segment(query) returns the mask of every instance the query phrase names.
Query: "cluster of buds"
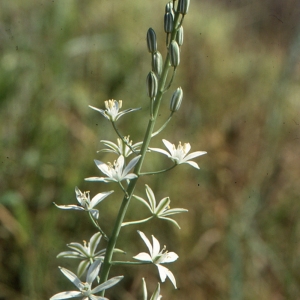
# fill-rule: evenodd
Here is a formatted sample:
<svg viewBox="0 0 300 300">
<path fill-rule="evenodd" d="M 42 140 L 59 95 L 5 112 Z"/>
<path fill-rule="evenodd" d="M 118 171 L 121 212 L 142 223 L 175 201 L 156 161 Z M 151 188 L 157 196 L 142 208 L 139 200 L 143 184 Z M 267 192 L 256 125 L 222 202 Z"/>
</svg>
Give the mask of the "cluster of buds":
<svg viewBox="0 0 300 300">
<path fill-rule="evenodd" d="M 167 3 L 165 7 L 164 24 L 164 30 L 167 36 L 166 40 L 166 44 L 168 52 L 168 65 L 174 68 L 175 71 L 180 62 L 180 47 L 182 46 L 184 34 L 182 25 L 183 19 L 189 8 L 190 0 L 179 0 L 176 9 L 175 4 L 176 0 L 174 0 Z M 163 66 L 163 61 L 161 53 L 157 49 L 157 43 L 156 34 L 153 28 L 149 28 L 146 37 L 148 50 L 151 54 L 152 60 L 152 71 L 149 72 L 146 79 L 147 94 L 151 101 L 152 105 L 154 100 L 155 100 L 158 92 L 165 92 L 160 90 L 159 85 L 159 80 L 162 74 Z M 181 88 L 178 88 L 173 94 L 171 99 L 170 108 L 172 113 L 176 112 L 180 107 L 183 96 L 183 92 Z M 174 76 L 174 72 L 172 78 L 167 90 L 169 88 L 172 82 Z"/>
</svg>

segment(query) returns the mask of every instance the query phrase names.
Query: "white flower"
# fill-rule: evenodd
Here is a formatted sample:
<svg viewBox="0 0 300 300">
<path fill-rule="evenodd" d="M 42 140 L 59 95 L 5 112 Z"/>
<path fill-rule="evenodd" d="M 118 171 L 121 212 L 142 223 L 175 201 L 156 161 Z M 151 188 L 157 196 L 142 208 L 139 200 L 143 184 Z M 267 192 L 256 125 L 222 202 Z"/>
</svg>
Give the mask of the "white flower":
<svg viewBox="0 0 300 300">
<path fill-rule="evenodd" d="M 73 250 L 75 251 L 65 251 L 58 254 L 57 258 L 65 257 L 63 258 L 71 258 L 80 259 L 82 260 L 79 265 L 77 270 L 77 274 L 80 278 L 92 263 L 96 260 L 98 260 L 103 261 L 105 252 L 106 252 L 106 249 L 103 249 L 97 252 L 95 252 L 98 245 L 100 241 L 102 236 L 100 232 L 98 232 L 92 236 L 88 244 L 84 241 L 84 245 L 82 245 L 78 243 L 71 243 L 66 245 Z"/>
<path fill-rule="evenodd" d="M 96 252 L 96 249 L 101 240 L 102 236 L 100 232 L 95 233 L 90 239 L 89 243 L 84 242 L 83 246 L 79 243 L 74 242 L 66 245 L 74 251 L 65 251 L 58 254 L 56 258 L 71 258 L 78 259 L 82 260 L 78 266 L 77 273 L 78 277 L 81 277 L 92 263 L 97 260 L 103 261 L 106 250 L 106 248 Z M 115 248 L 114 251 L 116 253 L 125 253 L 122 250 Z"/>
<path fill-rule="evenodd" d="M 98 260 L 93 263 L 90 267 L 87 274 L 86 282 L 81 282 L 79 278 L 72 272 L 64 268 L 60 267 L 61 272 L 80 290 L 78 291 L 68 291 L 59 293 L 51 297 L 50 300 L 56 300 L 69 299 L 83 297 L 82 300 L 108 300 L 107 298 L 100 296 L 93 295 L 96 293 L 98 293 L 111 287 L 118 283 L 125 276 L 117 276 L 112 278 L 92 289 L 92 283 L 98 275 L 100 268 L 101 262 Z"/>
<path fill-rule="evenodd" d="M 150 148 L 150 150 L 162 153 L 166 155 L 176 164 L 181 164 L 185 163 L 189 164 L 195 168 L 200 169 L 197 163 L 193 161 L 189 160 L 205 154 L 208 152 L 202 151 L 198 151 L 188 154 L 189 150 L 190 151 L 191 147 L 189 143 L 185 143 L 182 145 L 180 141 L 177 150 L 175 146 L 175 145 L 164 139 L 162 140 L 169 152 L 159 148 Z"/>
<path fill-rule="evenodd" d="M 122 226 L 126 226 L 129 225 L 142 223 L 147 221 L 155 217 L 172 222 L 174 224 L 180 229 L 180 227 L 178 223 L 174 220 L 173 219 L 168 217 L 168 216 L 188 211 L 187 209 L 179 208 L 175 208 L 171 209 L 170 206 L 170 198 L 168 197 L 163 198 L 157 205 L 155 196 L 151 188 L 147 185 L 146 186 L 146 195 L 147 193 L 148 202 L 144 199 L 138 196 L 134 195 L 132 196 L 144 204 L 150 211 L 152 215 L 152 216 L 142 220 L 126 222 L 122 223 Z"/>
<path fill-rule="evenodd" d="M 99 210 L 93 208 L 109 195 L 114 192 L 112 191 L 100 193 L 99 193 L 92 198 L 92 200 L 90 200 L 90 196 L 88 191 L 83 193 L 77 188 L 79 187 L 75 187 L 75 191 L 77 200 L 79 202 L 80 206 L 76 205 L 58 205 L 54 203 L 58 208 L 68 210 L 74 210 L 89 211 L 95 219 L 98 219 L 99 215 Z"/>
<path fill-rule="evenodd" d="M 151 300 L 159 300 L 163 297 L 160 294 L 160 285 L 159 282 L 155 290 L 150 299 Z M 146 283 L 144 278 L 142 278 L 143 282 L 143 300 L 147 300 L 148 296 L 147 294 L 147 290 Z"/>
<path fill-rule="evenodd" d="M 151 244 L 149 240 L 142 231 L 138 231 L 139 234 L 145 243 L 149 251 L 150 255 L 147 253 L 143 252 L 133 257 L 135 259 L 146 262 L 151 262 L 157 266 L 159 273 L 161 281 L 164 282 L 167 276 L 173 284 L 176 289 L 177 287 L 175 278 L 173 274 L 170 270 L 163 266 L 161 264 L 173 262 L 173 261 L 177 260 L 178 256 L 176 253 L 172 252 L 165 251 L 165 246 L 160 252 L 160 243 L 152 234 L 153 246 Z"/>
<path fill-rule="evenodd" d="M 96 160 L 94 160 L 96 165 L 100 170 L 100 171 L 106 175 L 108 176 L 106 177 L 89 177 L 84 180 L 91 181 L 114 182 L 122 182 L 120 181 L 125 180 L 129 179 L 130 180 L 135 178 L 138 177 L 137 175 L 132 173 L 128 174 L 131 169 L 136 165 L 141 155 L 138 156 L 132 159 L 126 167 L 125 165 L 125 161 L 124 156 L 121 155 L 113 164 L 110 163 L 106 164 L 100 161 Z"/>
<path fill-rule="evenodd" d="M 89 107 L 101 113 L 104 117 L 113 122 L 117 121 L 120 117 L 127 113 L 135 111 L 141 109 L 139 108 L 132 109 L 132 108 L 124 110 L 125 111 L 119 112 L 119 110 L 122 106 L 122 100 L 119 100 L 119 102 L 115 100 L 108 100 L 104 102 L 105 104 L 106 109 L 105 110 L 99 109 L 95 107 L 89 105 Z"/>
<path fill-rule="evenodd" d="M 99 142 L 102 142 L 106 147 L 107 145 L 108 149 L 103 149 L 97 152 L 108 152 L 115 153 L 119 155 L 123 155 L 125 158 L 129 156 L 134 152 L 132 151 L 138 152 L 142 143 L 142 142 L 137 143 L 132 145 L 132 141 L 129 140 L 129 135 L 128 137 L 124 137 L 125 143 L 119 138 L 117 140 L 118 145 L 110 141 L 106 140 L 102 140 Z M 133 150 L 133 151 L 131 150 L 132 148 Z"/>
</svg>

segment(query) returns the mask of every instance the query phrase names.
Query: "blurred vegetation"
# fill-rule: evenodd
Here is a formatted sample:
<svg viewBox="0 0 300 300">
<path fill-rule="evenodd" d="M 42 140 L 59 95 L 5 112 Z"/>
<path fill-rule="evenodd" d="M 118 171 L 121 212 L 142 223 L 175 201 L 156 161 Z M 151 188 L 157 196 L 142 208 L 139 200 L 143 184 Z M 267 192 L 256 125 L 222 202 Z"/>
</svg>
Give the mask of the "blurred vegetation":
<svg viewBox="0 0 300 300">
<path fill-rule="evenodd" d="M 200 172 L 185 165 L 166 174 L 141 180 L 137 195 L 145 196 L 143 184 L 147 182 L 156 192 L 158 200 L 169 194 L 173 207 L 186 207 L 190 212 L 176 217 L 182 228 L 179 232 L 174 226 L 159 221 L 138 227 L 147 234 L 162 237 L 169 250 L 177 252 L 181 258 L 170 267 L 177 278 L 179 289 L 174 291 L 169 281 L 162 285 L 163 299 L 258 299 L 265 300 L 300 299 L 300 248 L 298 242 L 300 231 L 300 162 L 299 158 L 300 126 L 300 61 L 300 7 L 298 1 L 253 0 L 233 1 L 193 0 L 184 24 L 185 36 L 180 67 L 173 87 L 182 86 L 184 93 L 183 105 L 165 132 L 154 140 L 153 147 L 162 146 L 161 137 L 174 142 L 190 142 L 193 150 L 205 150 L 209 153 L 199 159 Z M 100 149 L 100 139 L 117 140 L 107 121 L 88 107 L 88 103 L 101 108 L 105 99 L 122 99 L 125 108 L 142 106 L 142 110 L 120 120 L 119 128 L 136 142 L 142 138 L 147 122 L 148 101 L 145 90 L 145 77 L 150 68 L 150 57 L 146 50 L 145 37 L 148 27 L 154 27 L 160 40 L 159 48 L 164 53 L 163 15 L 165 2 L 160 1 L 56 0 L 1 1 L 0 20 L 0 118 L 1 122 L 0 219 L 0 299 L 46 299 L 60 291 L 72 289 L 72 285 L 59 273 L 58 264 L 75 270 L 77 263 L 55 258 L 58 253 L 66 250 L 65 243 L 88 240 L 95 230 L 82 213 L 58 211 L 51 202 L 66 204 L 75 203 L 74 186 L 94 193 L 111 189 L 108 185 L 83 182 L 85 177 L 100 175 L 93 163 L 94 157 L 108 162 L 113 159 L 111 155 L 95 153 Z M 107 293 L 110 298 L 129 300 L 141 297 L 141 277 L 146 276 L 149 289 L 154 288 L 158 278 L 154 267 L 112 270 L 111 276 L 123 274 L 128 276 L 118 288 Z M 143 246 L 136 233 L 136 228 L 124 228 L 118 247 L 126 249 L 129 258 L 139 252 Z M 108 199 L 101 204 L 100 221 L 107 233 L 120 204 L 117 191 L 114 199 Z M 153 154 L 144 168 L 158 168 L 167 163 L 161 156 Z M 128 220 L 139 219 L 140 207 L 132 203 Z M 170 92 L 166 96 L 161 123 L 167 115 Z"/>
</svg>

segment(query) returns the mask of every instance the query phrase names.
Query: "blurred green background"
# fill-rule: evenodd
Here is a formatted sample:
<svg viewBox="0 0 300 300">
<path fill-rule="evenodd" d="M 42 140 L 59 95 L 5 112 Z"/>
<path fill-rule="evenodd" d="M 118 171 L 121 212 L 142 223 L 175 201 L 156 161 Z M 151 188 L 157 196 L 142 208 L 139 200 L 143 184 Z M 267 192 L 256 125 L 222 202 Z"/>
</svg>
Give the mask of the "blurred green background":
<svg viewBox="0 0 300 300">
<path fill-rule="evenodd" d="M 180 141 L 192 143 L 192 151 L 205 150 L 209 154 L 196 159 L 201 168 L 199 172 L 186 164 L 158 177 L 142 178 L 135 194 L 145 197 L 144 184 L 149 183 L 159 199 L 170 195 L 172 207 L 189 208 L 189 213 L 175 216 L 182 228 L 180 232 L 171 224 L 156 220 L 142 226 L 125 228 L 117 246 L 127 251 L 126 259 L 146 250 L 135 229 L 143 230 L 149 237 L 152 233 L 171 251 L 177 252 L 181 258 L 170 266 L 176 277 L 179 289 L 175 291 L 169 281 L 162 285 L 163 299 L 276 299 L 300 299 L 300 247 L 298 242 L 300 231 L 300 162 L 299 158 L 300 128 L 300 20 L 300 6 L 298 1 L 262 0 L 193 0 L 184 24 L 185 36 L 180 66 L 172 89 L 166 95 L 159 122 L 163 123 L 167 115 L 170 95 L 180 85 L 184 92 L 183 104 L 164 133 L 153 140 L 152 147 L 163 147 L 161 139 L 165 138 L 176 144 Z M 85 177 L 101 175 L 93 163 L 94 158 L 111 162 L 115 156 L 96 152 L 101 148 L 100 139 L 117 140 L 109 123 L 96 112 L 88 108 L 89 104 L 102 108 L 105 99 L 122 99 L 124 108 L 142 106 L 142 110 L 120 120 L 118 127 L 136 142 L 142 139 L 147 123 L 148 100 L 145 89 L 145 78 L 150 69 L 150 56 L 147 51 L 145 39 L 147 29 L 152 26 L 157 32 L 160 51 L 165 55 L 163 25 L 164 1 L 53 0 L 1 1 L 0 20 L 0 118 L 1 122 L 0 217 L 0 300 L 23 299 L 47 299 L 57 292 L 74 289 L 72 285 L 58 270 L 58 264 L 76 271 L 77 262 L 55 258 L 58 253 L 67 249 L 65 244 L 76 241 L 88 240 L 95 230 L 83 213 L 57 210 L 52 203 L 69 204 L 76 202 L 74 186 L 93 193 L 115 189 L 115 193 L 100 205 L 100 222 L 108 233 L 121 201 L 118 186 L 84 182 Z M 111 276 L 125 274 L 127 279 L 106 294 L 111 299 L 141 299 L 141 278 L 145 276 L 151 292 L 159 279 L 154 266 L 112 269 Z M 159 169 L 169 164 L 163 156 L 152 154 L 144 170 Z M 146 214 L 137 203 L 132 202 L 127 220 L 139 219 Z"/>
</svg>

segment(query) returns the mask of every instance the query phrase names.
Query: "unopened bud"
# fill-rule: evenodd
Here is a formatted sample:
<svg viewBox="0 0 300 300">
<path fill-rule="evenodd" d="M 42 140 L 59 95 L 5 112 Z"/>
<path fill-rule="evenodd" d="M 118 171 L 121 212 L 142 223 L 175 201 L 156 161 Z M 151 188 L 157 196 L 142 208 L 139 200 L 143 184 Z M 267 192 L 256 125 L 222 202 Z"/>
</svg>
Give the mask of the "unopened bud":
<svg viewBox="0 0 300 300">
<path fill-rule="evenodd" d="M 189 8 L 190 0 L 179 0 L 178 6 L 177 7 L 177 11 L 182 14 L 184 15 L 187 14 Z"/>
<path fill-rule="evenodd" d="M 152 55 L 152 71 L 158 76 L 160 76 L 162 72 L 163 63 L 163 59 L 161 53 L 158 51 Z"/>
<path fill-rule="evenodd" d="M 183 92 L 181 88 L 182 87 L 180 87 L 176 89 L 176 90 L 173 94 L 171 98 L 170 105 L 170 111 L 174 112 L 178 111 L 181 105 L 183 97 Z"/>
<path fill-rule="evenodd" d="M 179 65 L 180 61 L 180 52 L 179 47 L 176 41 L 174 40 L 173 40 L 170 45 L 169 48 L 170 60 L 171 66 L 177 67 Z"/>
<path fill-rule="evenodd" d="M 172 13 L 173 11 L 173 1 L 172 3 L 171 1 L 167 3 L 165 7 L 165 13 Z"/>
<path fill-rule="evenodd" d="M 173 29 L 173 23 L 174 23 L 172 14 L 170 13 L 166 13 L 164 16 L 164 29 L 166 33 L 171 33 Z"/>
<path fill-rule="evenodd" d="M 157 50 L 157 44 L 155 31 L 151 28 L 149 28 L 147 32 L 147 43 L 148 51 L 152 53 L 156 52 Z"/>
<path fill-rule="evenodd" d="M 183 40 L 184 36 L 183 28 L 184 27 L 180 26 L 176 34 L 176 40 L 179 46 L 181 46 L 183 44 Z"/>
<path fill-rule="evenodd" d="M 147 76 L 146 80 L 147 92 L 147 93 L 150 98 L 154 98 L 156 96 L 158 88 L 158 81 L 156 76 L 154 72 L 151 71 Z"/>
</svg>

